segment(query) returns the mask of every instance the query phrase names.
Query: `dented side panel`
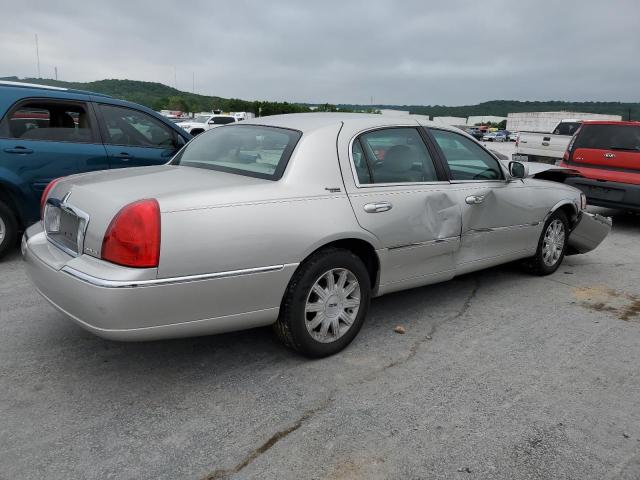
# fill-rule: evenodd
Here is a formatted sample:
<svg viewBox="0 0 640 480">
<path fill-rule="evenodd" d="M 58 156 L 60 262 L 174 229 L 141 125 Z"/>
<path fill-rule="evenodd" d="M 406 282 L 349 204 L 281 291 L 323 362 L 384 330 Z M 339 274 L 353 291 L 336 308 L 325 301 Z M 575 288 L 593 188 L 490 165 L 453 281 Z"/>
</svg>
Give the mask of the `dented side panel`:
<svg viewBox="0 0 640 480">
<path fill-rule="evenodd" d="M 378 237 L 382 246 L 388 249 L 387 258 L 387 268 L 382 269 L 380 283 L 382 288 L 386 284 L 399 282 L 454 270 L 453 256 L 459 247 L 459 237 L 461 226 L 460 210 L 456 200 L 456 194 L 452 186 L 448 184 L 441 185 L 405 186 L 388 186 L 377 188 L 364 188 L 349 195 L 359 225 Z M 393 207 L 385 212 L 370 213 L 365 210 L 366 204 L 388 202 Z"/>
<path fill-rule="evenodd" d="M 501 182 L 483 182 L 466 184 L 459 192 L 459 201 L 462 208 L 462 246 L 456 264 L 464 269 L 465 264 L 493 258 L 498 258 L 524 252 L 534 252 L 541 227 L 540 222 L 549 210 L 531 188 L 527 188 L 522 181 Z M 465 200 L 470 196 L 481 197 L 481 203 L 471 205 Z"/>
</svg>

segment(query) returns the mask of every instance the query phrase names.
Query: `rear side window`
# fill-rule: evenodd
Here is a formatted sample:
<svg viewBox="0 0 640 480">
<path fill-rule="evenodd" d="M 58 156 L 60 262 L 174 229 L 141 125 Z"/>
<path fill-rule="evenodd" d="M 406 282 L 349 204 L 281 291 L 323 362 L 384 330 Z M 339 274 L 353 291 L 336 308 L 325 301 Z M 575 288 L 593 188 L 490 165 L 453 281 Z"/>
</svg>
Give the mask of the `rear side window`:
<svg viewBox="0 0 640 480">
<path fill-rule="evenodd" d="M 281 178 L 287 163 L 301 135 L 299 132 L 282 128 L 253 125 L 235 125 L 231 126 L 214 128 L 200 135 L 195 139 L 187 144 L 173 160 L 173 164 L 214 170 L 273 180 Z"/>
<path fill-rule="evenodd" d="M 438 181 L 436 170 L 432 159 L 418 131 L 414 128 L 386 128 L 363 134 L 353 143 L 352 156 L 360 184 L 379 183 L 413 183 Z"/>
<path fill-rule="evenodd" d="M 43 101 L 34 101 L 22 104 L 11 112 L 5 119 L 2 131 L 6 137 L 15 139 L 63 142 L 88 143 L 93 141 L 93 128 L 87 110 L 86 104 Z"/>
<path fill-rule="evenodd" d="M 585 124 L 582 129 L 576 140 L 574 148 L 598 149 L 607 150 L 617 150 L 640 151 L 640 126 L 626 125 L 619 125 L 593 124 L 595 125 Z"/>
<path fill-rule="evenodd" d="M 174 131 L 155 118 L 142 112 L 128 108 L 102 104 L 100 109 L 106 128 L 106 143 L 117 145 L 146 147 L 163 148 L 169 148 L 174 147 L 175 141 Z"/>
</svg>

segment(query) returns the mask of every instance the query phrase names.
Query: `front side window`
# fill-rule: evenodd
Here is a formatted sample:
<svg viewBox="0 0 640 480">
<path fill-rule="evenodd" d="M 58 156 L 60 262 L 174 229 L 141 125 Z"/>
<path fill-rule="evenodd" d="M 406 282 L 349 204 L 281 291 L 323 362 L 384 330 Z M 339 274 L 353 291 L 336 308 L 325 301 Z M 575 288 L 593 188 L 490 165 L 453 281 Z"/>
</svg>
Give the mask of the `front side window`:
<svg viewBox="0 0 640 480">
<path fill-rule="evenodd" d="M 430 182 L 438 180 L 434 163 L 418 131 L 414 128 L 386 128 L 363 134 L 353 143 L 352 156 L 360 184 L 379 183 L 407 183 Z"/>
<path fill-rule="evenodd" d="M 251 125 L 236 125 L 238 126 L 220 127 L 209 130 L 187 144 L 175 158 L 172 164 L 215 170 L 273 180 L 279 179 L 282 175 L 293 150 L 301 135 L 299 132 L 282 128 Z"/>
<path fill-rule="evenodd" d="M 5 120 L 6 124 L 2 129 L 9 138 L 25 140 L 33 140 L 67 142 L 84 143 L 93 141 L 92 128 L 85 104 L 68 104 L 61 102 L 34 101 L 23 104 L 8 115 Z"/>
<path fill-rule="evenodd" d="M 170 148 L 174 146 L 175 141 L 174 133 L 170 128 L 151 116 L 141 112 L 127 108 L 101 104 L 100 109 L 105 123 L 106 131 L 106 143 L 117 145 L 162 148 Z"/>
<path fill-rule="evenodd" d="M 503 178 L 503 174 L 498 161 L 475 142 L 459 134 L 445 130 L 431 129 L 431 132 L 442 152 L 448 165 L 453 180 L 497 180 Z"/>
</svg>

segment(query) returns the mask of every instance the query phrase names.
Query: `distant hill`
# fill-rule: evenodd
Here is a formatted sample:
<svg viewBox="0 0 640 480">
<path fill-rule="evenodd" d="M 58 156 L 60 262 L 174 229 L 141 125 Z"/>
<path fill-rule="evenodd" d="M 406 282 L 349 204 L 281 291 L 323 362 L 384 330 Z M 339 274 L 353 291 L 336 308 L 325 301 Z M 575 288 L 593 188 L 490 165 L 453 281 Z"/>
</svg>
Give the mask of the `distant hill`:
<svg viewBox="0 0 640 480">
<path fill-rule="evenodd" d="M 156 110 L 166 109 L 196 112 L 217 109 L 228 111 L 249 111 L 266 115 L 312 111 L 310 107 L 318 104 L 307 104 L 283 102 L 252 101 L 201 95 L 181 91 L 160 83 L 131 80 L 108 79 L 90 82 L 67 82 L 45 79 L 6 77 L 1 79 L 51 85 L 97 92 L 142 104 Z M 494 100 L 474 105 L 460 106 L 426 105 L 373 105 L 341 104 L 337 106 L 342 111 L 365 111 L 374 109 L 391 109 L 406 110 L 412 113 L 432 116 L 448 116 L 465 117 L 479 115 L 492 115 L 506 117 L 508 113 L 543 111 L 565 111 L 621 115 L 623 119 L 640 120 L 640 103 L 602 102 L 529 101 L 502 100 Z M 335 111 L 336 105 L 320 104 L 319 110 Z"/>
<path fill-rule="evenodd" d="M 285 113 L 306 112 L 311 110 L 306 106 L 284 102 L 249 101 L 238 99 L 200 95 L 181 91 L 160 83 L 131 80 L 108 79 L 90 82 L 70 82 L 48 79 L 5 77 L 0 80 L 6 80 L 48 85 L 90 91 L 104 94 L 144 105 L 155 110 L 167 109 L 193 112 L 208 111 L 215 109 L 220 109 L 224 111 L 249 111 L 266 115 Z"/>
<path fill-rule="evenodd" d="M 433 106 L 415 105 L 374 105 L 373 108 L 382 109 L 395 109 L 409 111 L 415 114 L 434 116 L 447 116 L 462 117 L 488 115 L 506 117 L 508 113 L 551 111 L 563 111 L 621 115 L 625 121 L 630 116 L 632 120 L 640 120 L 640 103 L 602 102 L 576 102 L 554 101 L 526 101 L 504 100 L 492 100 L 475 105 L 459 106 L 445 106 L 437 105 Z M 338 107 L 349 109 L 361 108 L 361 106 L 344 104 Z"/>
</svg>

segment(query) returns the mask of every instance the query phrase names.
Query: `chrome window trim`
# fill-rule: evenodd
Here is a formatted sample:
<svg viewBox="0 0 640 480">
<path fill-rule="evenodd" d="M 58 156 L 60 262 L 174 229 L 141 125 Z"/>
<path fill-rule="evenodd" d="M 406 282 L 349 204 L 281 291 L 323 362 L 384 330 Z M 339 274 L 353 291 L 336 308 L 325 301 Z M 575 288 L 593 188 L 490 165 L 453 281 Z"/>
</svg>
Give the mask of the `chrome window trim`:
<svg viewBox="0 0 640 480">
<path fill-rule="evenodd" d="M 358 138 L 360 136 L 369 132 L 383 129 L 406 128 L 415 128 L 416 132 L 422 126 L 419 124 L 395 124 L 393 125 L 385 125 L 367 128 L 357 132 L 349 141 L 348 150 L 348 156 L 354 182 L 356 188 L 365 188 L 388 187 L 398 186 L 421 185 L 447 185 L 451 183 L 448 181 L 409 182 L 379 183 L 360 184 L 352 153 L 353 149 L 353 144 Z M 435 161 L 432 157 L 431 159 L 435 164 Z M 424 148 L 427 148 L 426 143 Z"/>
<path fill-rule="evenodd" d="M 42 225 L 45 236 L 49 242 L 73 257 L 77 257 L 83 253 L 84 247 L 84 242 L 90 218 L 89 214 L 66 202 L 72 192 L 68 192 L 62 200 L 62 201 L 52 198 L 47 199 L 45 206 L 45 211 L 43 215 Z M 66 246 L 57 241 L 49 235 L 45 222 L 46 216 L 46 209 L 49 208 L 49 205 L 53 206 L 72 214 L 78 217 L 81 227 L 78 232 L 77 245 L 77 252 L 75 252 Z"/>
<path fill-rule="evenodd" d="M 67 265 L 62 268 L 61 271 L 81 281 L 98 287 L 109 288 L 129 288 L 166 285 L 186 283 L 200 281 L 233 277 L 247 275 L 280 271 L 284 269 L 285 264 L 220 272 L 174 277 L 160 278 L 145 280 L 110 280 L 97 277 L 86 273 Z"/>
</svg>

